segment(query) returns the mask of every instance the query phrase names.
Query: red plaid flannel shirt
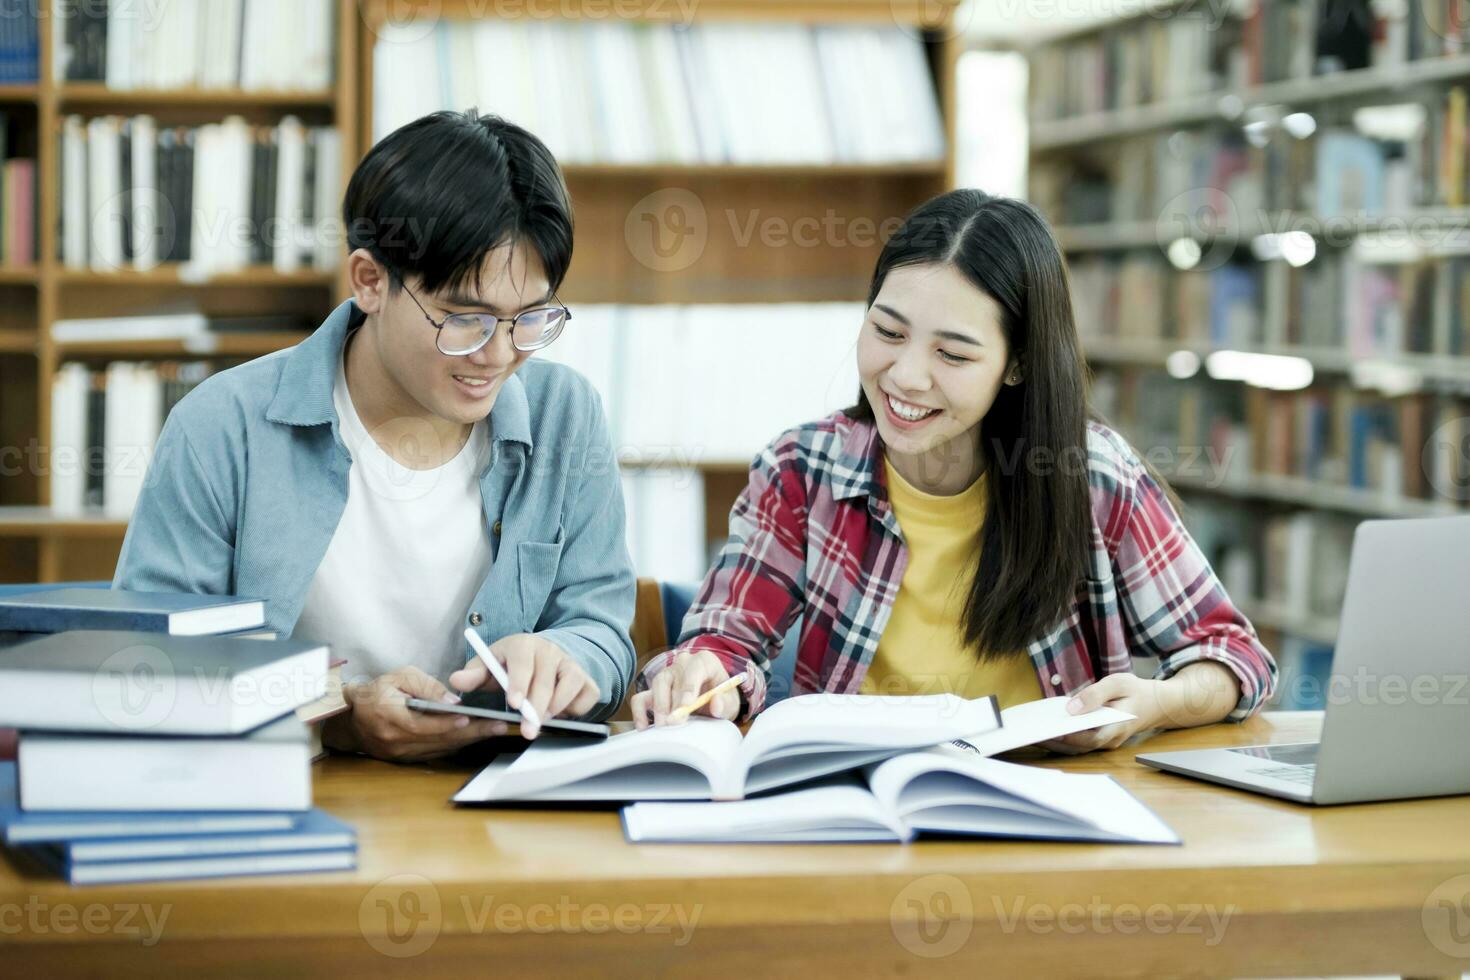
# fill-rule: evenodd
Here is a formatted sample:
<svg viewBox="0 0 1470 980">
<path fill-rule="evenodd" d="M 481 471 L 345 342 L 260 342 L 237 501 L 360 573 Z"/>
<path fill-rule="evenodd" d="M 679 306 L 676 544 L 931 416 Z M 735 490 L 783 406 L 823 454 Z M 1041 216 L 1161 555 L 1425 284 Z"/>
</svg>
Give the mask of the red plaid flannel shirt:
<svg viewBox="0 0 1470 980">
<path fill-rule="evenodd" d="M 676 647 L 650 660 L 637 682 L 641 689 L 680 652 L 708 650 L 716 654 L 731 675 L 745 670 L 744 716 L 754 715 L 763 706 L 770 661 L 796 617 L 802 617 L 791 693 L 856 693 L 878 646 L 907 565 L 907 550 L 882 482 L 882 448 L 874 425 L 839 414 L 782 433 L 752 464 L 749 481 L 730 514 L 730 536 L 684 619 Z M 1208 659 L 1223 663 L 1239 681 L 1241 696 L 1228 720 L 1241 721 L 1257 711 L 1275 689 L 1278 668 L 1250 623 L 1232 602 L 1160 487 L 1125 440 L 1103 424 L 1089 423 L 1087 450 L 1093 516 L 1091 570 L 1068 614 L 1028 646 L 1043 696 L 1069 694 L 1107 674 L 1131 671 L 1133 655 L 1159 657 L 1158 678 L 1168 678 L 1190 663 Z"/>
</svg>

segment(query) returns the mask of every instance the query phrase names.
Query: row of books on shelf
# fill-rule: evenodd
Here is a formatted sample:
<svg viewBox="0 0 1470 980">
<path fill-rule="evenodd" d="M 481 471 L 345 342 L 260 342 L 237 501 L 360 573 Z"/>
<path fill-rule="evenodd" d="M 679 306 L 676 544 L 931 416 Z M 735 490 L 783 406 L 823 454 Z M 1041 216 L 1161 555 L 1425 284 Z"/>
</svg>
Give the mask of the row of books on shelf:
<svg viewBox="0 0 1470 980">
<path fill-rule="evenodd" d="M 1460 54 L 1466 45 L 1465 12 L 1457 0 L 1414 0 L 1402 3 L 1381 3 L 1368 0 L 1274 0 L 1226 5 L 1208 0 L 1186 0 L 1167 13 L 1142 16 L 1077 38 L 1039 48 L 1032 60 L 1032 118 L 1053 119 L 1153 104 L 1176 102 L 1223 89 L 1236 89 L 1368 68 L 1387 69 L 1414 61 Z"/>
<path fill-rule="evenodd" d="M 1030 175 L 1032 200 L 1059 224 L 1072 225 L 1117 222 L 1156 222 L 1177 237 L 1199 237 L 1232 232 L 1243 226 L 1268 224 L 1274 212 L 1302 212 L 1302 218 L 1321 220 L 1330 233 L 1343 218 L 1398 214 L 1423 207 L 1461 207 L 1467 202 L 1467 96 L 1465 87 L 1457 86 L 1435 96 L 1427 110 L 1419 103 L 1365 108 L 1360 124 L 1319 119 L 1300 123 L 1296 136 L 1282 128 L 1249 136 L 1237 128 L 1214 126 L 1125 140 L 1111 146 L 1106 157 L 1039 160 Z"/>
<path fill-rule="evenodd" d="M 50 481 L 52 506 L 61 513 L 76 513 L 87 507 L 100 508 L 121 518 L 129 515 L 143 485 L 147 466 L 168 411 L 188 392 L 213 372 L 210 363 L 197 361 L 145 363 L 117 361 L 97 370 L 76 362 L 64 364 L 55 375 L 51 395 L 52 423 Z"/>
<path fill-rule="evenodd" d="M 706 538 L 708 497 L 703 472 L 689 465 L 645 468 L 624 468 L 621 474 L 626 520 L 626 540 L 633 563 L 640 575 L 673 582 L 696 582 L 702 579 L 714 556 L 708 549 Z M 725 527 L 723 513 L 714 524 L 719 528 Z"/>
<path fill-rule="evenodd" d="M 1333 350 L 1364 358 L 1390 358 L 1403 354 L 1470 355 L 1470 260 L 1462 256 L 1399 264 L 1360 262 L 1348 251 L 1324 253 L 1300 268 L 1281 262 L 1226 261 L 1213 269 L 1175 270 L 1157 251 L 1085 256 L 1070 262 L 1073 301 L 1083 338 L 1119 338 L 1221 347 L 1299 347 L 1314 351 Z"/>
<path fill-rule="evenodd" d="M 0 761 L 0 833 L 6 843 L 76 885 L 348 869 L 356 865 L 354 828 L 312 806 L 312 761 L 321 754 L 321 729 L 326 720 L 348 709 L 342 694 L 342 665 L 322 644 L 278 638 L 267 629 L 263 600 L 69 587 L 0 599 L 0 730 L 18 734 L 13 760 Z"/>
<path fill-rule="evenodd" d="M 602 396 L 614 445 L 630 459 L 695 466 L 705 463 L 747 463 L 781 431 L 854 403 L 859 389 L 854 349 L 864 317 L 863 303 L 827 303 L 656 305 L 574 305 L 574 318 L 559 341 L 537 355 L 569 365 L 588 378 Z"/>
<path fill-rule="evenodd" d="M 55 69 L 57 80 L 103 82 L 112 90 L 177 88 L 326 91 L 332 85 L 335 44 L 335 3 L 331 0 L 194 0 L 186 3 L 140 4 L 122 0 L 54 0 L 58 39 Z M 30 15 L 16 18 L 34 32 L 36 0 L 14 0 L 13 4 Z"/>
<path fill-rule="evenodd" d="M 1248 484 L 1253 478 L 1287 477 L 1322 487 L 1361 491 L 1388 503 L 1401 500 L 1432 501 L 1463 508 L 1470 500 L 1470 457 L 1464 450 L 1470 435 L 1470 400 L 1454 396 L 1417 394 L 1391 398 L 1359 391 L 1345 385 L 1315 386 L 1300 391 L 1284 392 L 1229 384 L 1182 381 L 1155 371 L 1120 371 L 1098 375 L 1093 384 L 1094 405 L 1108 418 L 1118 420 L 1122 430 L 1139 448 L 1190 485 L 1209 489 Z"/>
<path fill-rule="evenodd" d="M 125 268 L 148 269 L 162 262 L 179 262 L 200 273 L 232 270 L 263 263 L 285 273 L 303 268 L 330 269 L 338 264 L 346 236 L 331 230 L 341 223 L 337 213 L 341 192 L 341 145 L 337 129 L 307 125 L 289 115 L 274 126 L 251 125 L 237 115 L 203 126 L 159 126 L 151 116 L 82 118 L 65 116 L 60 137 L 61 181 L 61 260 L 66 267 L 111 271 Z"/>
<path fill-rule="evenodd" d="M 174 405 L 215 370 L 215 363 L 203 360 L 119 361 L 98 366 L 71 360 L 56 371 L 51 390 L 51 452 L 50 488 L 53 507 L 64 513 L 76 513 L 85 508 L 99 508 L 123 518 L 130 514 L 145 477 L 147 464 L 168 413 Z M 59 320 L 52 325 L 52 336 L 57 343 L 121 342 L 177 339 L 185 348 L 214 334 L 305 331 L 304 319 L 290 315 L 212 317 L 192 312 L 133 317 Z"/>
<path fill-rule="evenodd" d="M 796 163 L 941 161 L 946 140 L 935 85 L 923 41 L 897 27 L 702 22 L 685 28 L 621 21 L 487 20 L 438 22 L 431 31 L 416 23 L 383 27 L 374 51 L 374 133 L 379 137 L 431 110 L 475 108 L 502 116 L 537 133 L 562 162 Z"/>
<path fill-rule="evenodd" d="M 1243 607 L 1262 607 L 1261 596 L 1271 596 L 1272 620 L 1286 624 L 1336 620 L 1345 594 L 1352 539 L 1359 518 L 1304 509 L 1286 513 L 1257 514 L 1226 507 L 1208 499 L 1188 498 L 1183 516 L 1189 531 L 1215 569 L 1226 591 Z"/>
</svg>

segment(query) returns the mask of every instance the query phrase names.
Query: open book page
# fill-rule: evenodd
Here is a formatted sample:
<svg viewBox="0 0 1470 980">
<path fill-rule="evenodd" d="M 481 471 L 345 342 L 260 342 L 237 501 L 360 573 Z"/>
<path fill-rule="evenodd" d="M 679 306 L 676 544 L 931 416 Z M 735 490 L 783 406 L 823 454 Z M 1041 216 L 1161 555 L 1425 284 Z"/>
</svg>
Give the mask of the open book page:
<svg viewBox="0 0 1470 980">
<path fill-rule="evenodd" d="M 953 741 L 956 745 L 982 756 L 991 756 L 1075 733 L 1134 719 L 1130 713 L 1106 706 L 1082 714 L 1072 715 L 1065 710 L 1070 696 L 1057 696 L 1014 705 L 1001 712 L 1001 728 L 966 735 Z"/>
<path fill-rule="evenodd" d="M 963 806 L 999 809 L 1013 816 L 1037 820 L 1038 832 L 1061 819 L 1089 832 L 1076 835 L 1100 839 L 1177 844 L 1179 837 L 1153 813 L 1112 778 L 1104 775 L 1070 773 L 978 757 L 967 751 L 947 745 L 898 757 L 872 767 L 867 777 L 879 804 L 903 817 L 913 828 L 965 832 Z M 966 804 L 964 787 L 946 776 L 961 776 L 973 781 L 973 803 Z M 974 832 L 986 832 L 979 826 L 989 814 L 976 814 Z M 932 809 L 942 822 L 931 823 L 927 818 Z"/>
<path fill-rule="evenodd" d="M 739 772 L 731 767 L 732 786 L 750 792 L 834 771 L 859 765 L 885 754 L 934 745 L 968 734 L 982 733 L 998 727 L 999 719 L 994 697 L 966 700 L 950 694 L 913 696 L 883 696 L 818 693 L 789 698 L 760 713 L 750 727 L 740 749 Z M 778 783 L 761 771 L 774 767 L 785 772 Z M 807 767 L 797 757 L 811 757 Z"/>
<path fill-rule="evenodd" d="M 612 799 L 658 798 L 677 788 L 669 784 L 677 780 L 675 767 L 685 767 L 704 796 L 723 781 L 720 776 L 737 754 L 742 739 L 738 727 L 729 721 L 696 716 L 678 727 L 656 727 L 614 735 L 604 740 L 592 742 L 559 736 L 538 739 L 495 779 L 495 799 L 523 799 L 606 774 L 617 776 L 617 791 Z"/>
<path fill-rule="evenodd" d="M 892 814 L 884 810 L 869 791 L 857 783 L 821 786 L 748 800 L 711 803 L 638 803 L 623 809 L 625 831 L 629 841 L 700 842 L 891 841 L 907 840 L 911 833 Z"/>
</svg>

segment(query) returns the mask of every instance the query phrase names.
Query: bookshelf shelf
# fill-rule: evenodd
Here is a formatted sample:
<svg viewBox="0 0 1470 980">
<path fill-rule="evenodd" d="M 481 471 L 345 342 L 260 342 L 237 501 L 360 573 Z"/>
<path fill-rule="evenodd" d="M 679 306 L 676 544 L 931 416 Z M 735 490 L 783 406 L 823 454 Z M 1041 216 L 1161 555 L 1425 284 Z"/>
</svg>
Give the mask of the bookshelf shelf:
<svg viewBox="0 0 1470 980">
<path fill-rule="evenodd" d="M 40 87 L 36 84 L 25 84 L 11 83 L 9 84 L 0 84 L 0 105 L 12 105 L 34 103 L 39 97 Z"/>
<path fill-rule="evenodd" d="M 40 277 L 39 270 L 33 266 L 12 266 L 0 265 L 0 284 L 34 284 L 38 282 Z"/>
<path fill-rule="evenodd" d="M 86 511 L 79 513 L 62 513 L 45 506 L 0 506 L 0 536 L 99 537 L 107 538 L 120 537 L 126 532 L 127 520 L 101 511 Z"/>
<path fill-rule="evenodd" d="M 1034 121 L 1029 138 L 1033 152 L 1051 152 L 1173 128 L 1236 120 L 1244 110 L 1259 105 L 1278 104 L 1299 107 L 1374 94 L 1400 92 L 1418 85 L 1470 78 L 1470 54 L 1429 59 L 1388 68 L 1366 68 L 1239 89 L 1229 89 L 1176 102 L 1154 104 L 1056 120 Z"/>
<path fill-rule="evenodd" d="M 1164 475 L 1179 490 L 1227 496 L 1233 498 L 1328 510 L 1374 518 L 1430 517 L 1465 513 L 1448 502 L 1415 499 L 1372 491 L 1331 485 L 1299 478 L 1265 474 L 1236 479 L 1211 479 L 1175 472 Z"/>
<path fill-rule="evenodd" d="M 18 329 L 0 329 L 0 353 L 15 354 L 35 354 L 38 342 L 38 338 L 33 331 Z"/>
<path fill-rule="evenodd" d="M 1318 373 L 1368 378 L 1378 371 L 1410 372 L 1418 377 L 1419 389 L 1438 389 L 1458 392 L 1470 390 L 1470 357 L 1426 354 L 1359 355 L 1340 349 L 1261 345 L 1244 347 L 1231 346 L 1229 350 L 1301 358 L 1308 361 Z M 1090 363 L 1162 368 L 1171 354 L 1180 351 L 1188 351 L 1202 358 L 1223 348 L 1207 344 L 1139 339 L 1083 337 L 1085 356 Z"/>
<path fill-rule="evenodd" d="M 337 272 L 309 269 L 283 273 L 269 267 L 252 267 L 231 271 L 199 271 L 174 264 L 164 264 L 148 270 L 121 269 L 114 271 L 102 271 L 64 268 L 57 271 L 56 280 L 64 286 L 255 286 L 266 287 L 289 286 L 309 286 L 328 287 L 336 284 Z"/>
<path fill-rule="evenodd" d="M 1389 235 L 1409 233 L 1466 233 L 1458 244 L 1462 247 L 1470 244 L 1470 208 L 1437 207 L 1389 213 L 1320 216 L 1306 212 L 1275 212 L 1220 228 L 1214 235 L 1190 235 L 1200 241 L 1224 238 L 1244 241 L 1259 235 L 1301 230 L 1319 238 L 1326 237 L 1334 239 L 1377 233 Z M 1065 250 L 1076 253 L 1162 247 L 1168 244 L 1171 236 L 1162 236 L 1160 225 L 1154 222 L 1106 222 L 1096 224 L 1059 226 L 1055 229 L 1059 242 Z"/>
<path fill-rule="evenodd" d="M 310 333 L 294 331 L 262 331 L 234 333 L 210 333 L 186 340 L 139 340 L 108 342 L 68 342 L 55 344 L 58 359 L 103 358 L 216 357 L 256 357 L 291 347 L 308 337 Z"/>
<path fill-rule="evenodd" d="M 57 86 L 57 98 L 63 109 L 99 106 L 120 110 L 147 112 L 162 108 L 181 108 L 203 107 L 225 111 L 257 107 L 312 108 L 330 108 L 335 105 L 336 95 L 334 91 L 208 89 L 112 89 L 101 83 L 69 82 Z"/>
</svg>

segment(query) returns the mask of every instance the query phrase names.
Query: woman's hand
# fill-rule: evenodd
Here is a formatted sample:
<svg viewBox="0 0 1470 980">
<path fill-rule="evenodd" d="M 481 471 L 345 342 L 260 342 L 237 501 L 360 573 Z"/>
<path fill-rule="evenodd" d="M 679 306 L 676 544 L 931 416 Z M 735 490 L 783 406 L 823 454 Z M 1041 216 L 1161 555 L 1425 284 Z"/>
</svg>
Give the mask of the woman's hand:
<svg viewBox="0 0 1470 980">
<path fill-rule="evenodd" d="M 1042 747 L 1063 754 L 1076 754 L 1117 748 L 1139 733 L 1156 730 L 1199 726 L 1220 721 L 1233 709 L 1240 697 L 1240 684 L 1228 667 L 1215 661 L 1195 661 L 1167 680 L 1144 679 L 1131 673 L 1111 674 L 1078 691 L 1068 706 L 1069 713 L 1079 714 L 1104 706 L 1112 707 L 1135 715 L 1134 719 L 1040 743 Z"/>
<path fill-rule="evenodd" d="M 523 702 L 528 702 L 542 720 L 564 715 L 579 716 L 593 709 L 601 698 L 600 690 L 580 665 L 559 646 L 534 634 L 523 633 L 505 637 L 490 645 L 490 650 L 505 666 L 510 689 L 505 692 L 508 708 L 519 711 Z M 498 690 L 497 684 L 482 661 L 477 657 L 449 676 L 450 685 L 463 693 L 479 689 Z M 536 726 L 524 721 L 520 725 L 520 734 L 527 739 L 535 739 L 540 732 Z"/>
<path fill-rule="evenodd" d="M 630 704 L 637 729 L 666 724 L 668 714 L 676 708 L 693 700 L 705 691 L 727 680 L 729 676 L 722 663 L 714 653 L 706 650 L 681 653 L 653 677 L 648 690 L 637 693 Z M 737 716 L 740 703 L 738 691 L 726 691 L 716 696 L 694 713 L 730 720 Z"/>
</svg>

